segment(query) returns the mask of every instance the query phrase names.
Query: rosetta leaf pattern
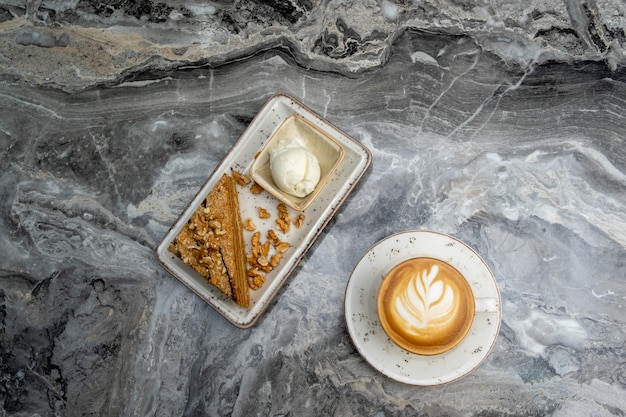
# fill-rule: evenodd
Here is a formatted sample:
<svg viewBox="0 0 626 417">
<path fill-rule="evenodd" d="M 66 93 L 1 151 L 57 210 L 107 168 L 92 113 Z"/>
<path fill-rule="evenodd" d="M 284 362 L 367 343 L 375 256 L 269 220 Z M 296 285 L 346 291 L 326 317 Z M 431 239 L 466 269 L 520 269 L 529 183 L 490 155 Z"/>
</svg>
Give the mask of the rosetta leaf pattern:
<svg viewBox="0 0 626 417">
<path fill-rule="evenodd" d="M 449 313 L 451 309 L 451 303 L 442 303 L 442 300 L 453 298 L 453 292 L 449 285 L 445 284 L 441 279 L 438 279 L 439 268 L 437 265 L 433 265 L 430 270 L 424 269 L 413 278 L 407 287 L 403 299 L 403 306 L 402 310 L 411 314 L 423 325 L 427 325 L 431 318 L 435 318 Z"/>
</svg>

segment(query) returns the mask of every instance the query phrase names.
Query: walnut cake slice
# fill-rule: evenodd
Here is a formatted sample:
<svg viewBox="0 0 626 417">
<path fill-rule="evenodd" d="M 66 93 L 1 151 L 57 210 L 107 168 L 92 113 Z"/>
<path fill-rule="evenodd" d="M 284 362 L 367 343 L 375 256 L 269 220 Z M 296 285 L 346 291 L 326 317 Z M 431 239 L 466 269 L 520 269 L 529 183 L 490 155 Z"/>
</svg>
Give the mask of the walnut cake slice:
<svg viewBox="0 0 626 417">
<path fill-rule="evenodd" d="M 238 197 L 235 182 L 231 176 L 224 174 L 167 249 L 176 255 L 224 294 L 243 307 L 248 308 L 250 303 L 250 291 L 247 280 L 246 269 L 246 258 Z"/>
</svg>

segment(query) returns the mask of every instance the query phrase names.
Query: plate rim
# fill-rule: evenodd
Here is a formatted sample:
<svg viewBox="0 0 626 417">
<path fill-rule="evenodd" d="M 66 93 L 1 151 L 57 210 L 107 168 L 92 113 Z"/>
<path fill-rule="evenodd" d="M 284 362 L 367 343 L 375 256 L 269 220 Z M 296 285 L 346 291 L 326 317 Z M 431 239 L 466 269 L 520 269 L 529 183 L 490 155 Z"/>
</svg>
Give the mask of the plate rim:
<svg viewBox="0 0 626 417">
<path fill-rule="evenodd" d="M 390 379 L 412 386 L 442 386 L 460 380 L 475 371 L 489 355 L 496 344 L 502 321 L 502 299 L 498 284 L 492 270 L 482 257 L 469 245 L 458 238 L 445 233 L 422 229 L 416 229 L 397 232 L 380 239 L 368 248 L 354 265 L 345 288 L 344 297 L 344 318 L 347 331 L 353 344 L 363 359 L 374 369 Z M 365 345 L 357 341 L 357 336 L 353 334 L 354 328 L 352 319 L 349 314 L 350 292 L 355 281 L 355 273 L 366 258 L 384 243 L 400 236 L 418 237 L 425 234 L 434 235 L 454 241 L 466 248 L 474 259 L 482 263 L 492 281 L 499 307 L 497 311 L 492 313 L 497 315 L 497 322 L 490 334 L 489 346 L 480 353 L 479 360 L 471 367 L 452 378 L 444 379 L 433 377 L 425 379 L 414 379 L 395 375 L 393 371 L 384 366 L 383 362 L 372 357 L 369 352 L 366 352 Z M 397 346 L 390 341 L 379 322 L 377 317 L 366 317 L 376 322 L 376 330 L 383 334 L 388 341 L 410 357 L 414 355 Z M 442 358 L 459 347 L 445 353 L 423 358 L 427 360 L 433 358 Z M 398 253 L 395 259 L 389 262 L 401 262 L 401 259 L 411 259 Z M 373 274 L 368 278 L 372 286 L 376 284 L 376 278 Z M 459 367 L 454 369 L 463 369 Z"/>
</svg>

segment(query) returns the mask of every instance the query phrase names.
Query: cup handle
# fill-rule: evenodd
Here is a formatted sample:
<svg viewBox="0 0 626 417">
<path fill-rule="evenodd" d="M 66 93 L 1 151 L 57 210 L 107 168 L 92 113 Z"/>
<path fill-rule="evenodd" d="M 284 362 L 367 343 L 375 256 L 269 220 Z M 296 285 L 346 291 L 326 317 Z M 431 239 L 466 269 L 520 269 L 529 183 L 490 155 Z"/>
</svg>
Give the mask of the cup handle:
<svg viewBox="0 0 626 417">
<path fill-rule="evenodd" d="M 475 312 L 482 312 L 486 313 L 495 312 L 499 311 L 500 307 L 500 300 L 496 298 L 475 298 Z"/>
</svg>

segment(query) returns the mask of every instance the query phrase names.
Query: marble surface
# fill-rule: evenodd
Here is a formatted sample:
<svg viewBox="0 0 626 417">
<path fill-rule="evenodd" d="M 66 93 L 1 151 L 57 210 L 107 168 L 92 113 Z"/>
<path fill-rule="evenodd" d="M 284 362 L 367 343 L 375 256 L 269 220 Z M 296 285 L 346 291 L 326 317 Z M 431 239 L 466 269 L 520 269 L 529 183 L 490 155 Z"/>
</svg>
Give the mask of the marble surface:
<svg viewBox="0 0 626 417">
<path fill-rule="evenodd" d="M 0 411 L 7 416 L 253 415 L 420 416 L 623 416 L 626 412 L 626 106 L 625 7 L 621 0 L 527 2 L 491 1 L 353 2 L 349 1 L 111 2 L 45 1 L 0 1 L 0 376 Z M 374 158 L 371 167 L 255 327 L 245 330 L 235 328 L 156 264 L 153 251 L 164 234 L 267 99 L 278 91 L 293 95 L 369 148 Z M 473 247 L 492 268 L 503 298 L 503 323 L 493 351 L 476 371 L 459 381 L 441 387 L 417 388 L 386 379 L 360 357 L 347 334 L 343 312 L 344 290 L 353 267 L 370 246 L 390 234 L 407 230 L 431 230 L 453 235 Z"/>
</svg>

